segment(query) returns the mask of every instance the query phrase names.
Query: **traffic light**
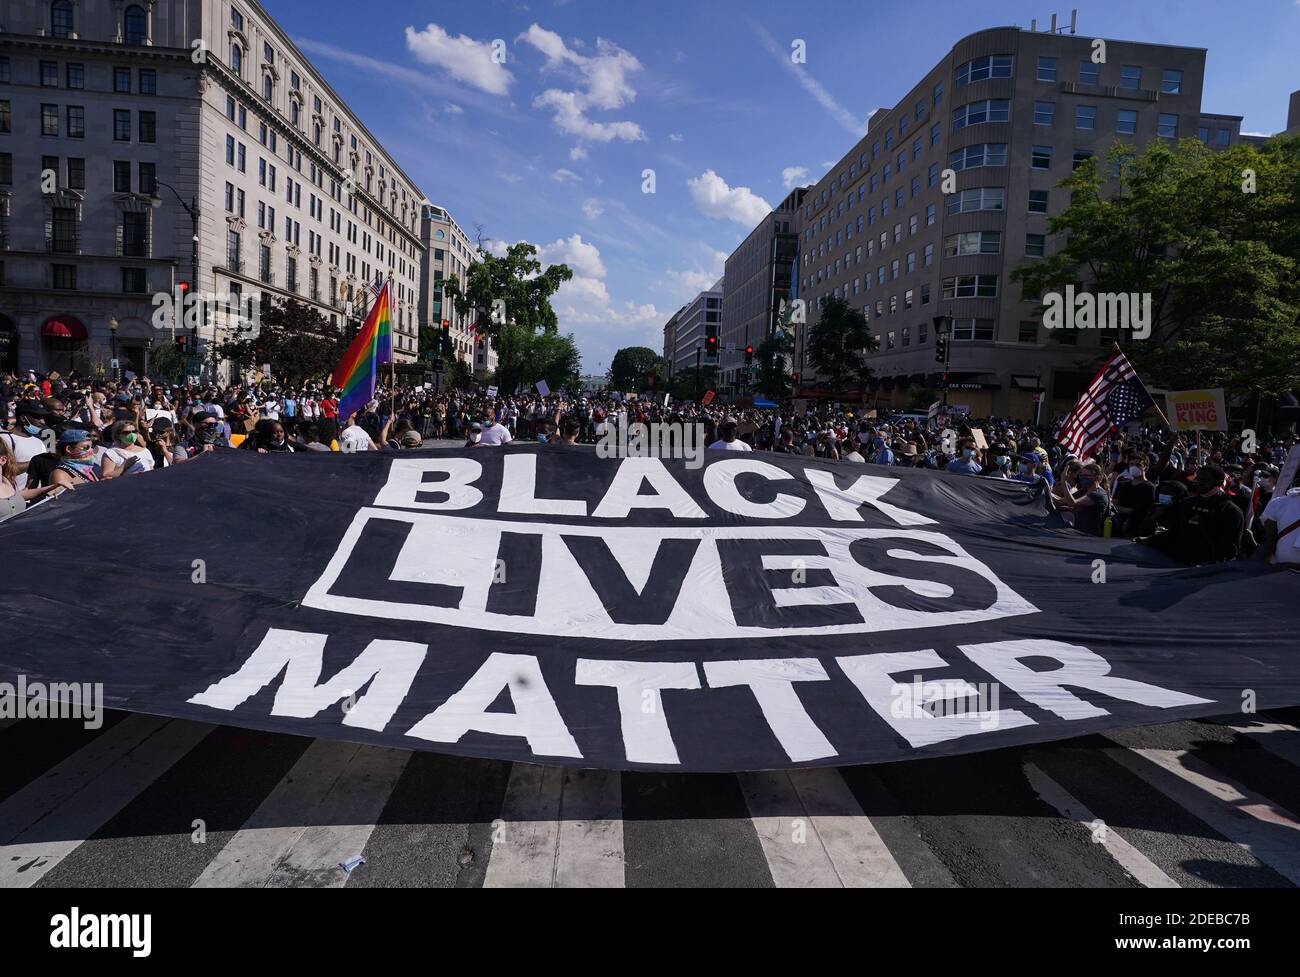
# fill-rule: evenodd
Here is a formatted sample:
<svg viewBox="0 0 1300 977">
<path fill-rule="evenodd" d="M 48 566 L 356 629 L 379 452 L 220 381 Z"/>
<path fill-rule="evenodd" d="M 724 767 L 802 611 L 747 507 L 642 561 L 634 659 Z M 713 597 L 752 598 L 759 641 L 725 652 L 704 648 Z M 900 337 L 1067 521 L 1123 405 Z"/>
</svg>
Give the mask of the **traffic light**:
<svg viewBox="0 0 1300 977">
<path fill-rule="evenodd" d="M 947 340 L 943 338 L 936 339 L 935 352 L 935 361 L 942 364 L 946 363 L 947 353 Z"/>
<path fill-rule="evenodd" d="M 745 349 L 745 365 L 748 366 L 753 364 L 754 349 L 752 345 L 747 345 Z"/>
<path fill-rule="evenodd" d="M 719 350 L 718 339 L 718 326 L 715 324 L 706 324 L 706 355 L 716 358 Z"/>
<path fill-rule="evenodd" d="M 188 354 L 188 344 L 189 336 L 183 333 L 175 335 L 175 344 L 178 350 L 183 354 Z"/>
</svg>

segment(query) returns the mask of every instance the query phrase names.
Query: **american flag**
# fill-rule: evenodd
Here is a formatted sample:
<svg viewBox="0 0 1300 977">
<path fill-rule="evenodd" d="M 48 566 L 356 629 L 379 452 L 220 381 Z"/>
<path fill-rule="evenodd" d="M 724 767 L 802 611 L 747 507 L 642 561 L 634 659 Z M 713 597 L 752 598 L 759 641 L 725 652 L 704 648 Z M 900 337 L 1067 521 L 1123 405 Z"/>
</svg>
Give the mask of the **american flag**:
<svg viewBox="0 0 1300 977">
<path fill-rule="evenodd" d="M 367 285 L 367 291 L 372 299 L 377 298 L 383 286 L 384 282 L 382 274 L 377 273 L 375 280 Z"/>
<path fill-rule="evenodd" d="M 1101 368 L 1061 427 L 1057 439 L 1066 450 L 1080 458 L 1088 458 L 1112 429 L 1121 427 L 1155 404 L 1133 368 L 1121 351 L 1117 350 Z"/>
</svg>

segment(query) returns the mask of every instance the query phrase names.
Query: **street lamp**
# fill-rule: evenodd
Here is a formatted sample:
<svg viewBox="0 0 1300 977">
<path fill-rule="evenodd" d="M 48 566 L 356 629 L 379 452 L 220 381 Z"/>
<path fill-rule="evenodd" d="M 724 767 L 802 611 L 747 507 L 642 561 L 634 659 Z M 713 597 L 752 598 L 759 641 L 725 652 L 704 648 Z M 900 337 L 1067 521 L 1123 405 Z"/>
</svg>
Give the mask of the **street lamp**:
<svg viewBox="0 0 1300 977">
<path fill-rule="evenodd" d="M 111 317 L 108 321 L 110 331 L 111 343 L 112 373 L 113 371 L 114 380 L 118 379 L 118 368 L 117 333 L 119 322 L 115 317 Z"/>
<path fill-rule="evenodd" d="M 197 196 L 193 197 L 190 204 L 187 204 L 176 189 L 164 181 L 154 178 L 155 190 L 150 197 L 151 206 L 155 209 L 161 208 L 162 198 L 156 191 L 157 186 L 165 187 L 170 190 L 191 219 L 192 231 L 191 274 L 187 296 L 194 294 L 198 284 L 198 260 L 199 238 L 198 224 L 201 211 L 199 207 Z M 204 306 L 200 303 L 200 326 L 204 323 Z M 198 326 L 193 331 L 193 338 L 197 346 Z M 175 315 L 180 315 L 179 309 Z"/>
</svg>

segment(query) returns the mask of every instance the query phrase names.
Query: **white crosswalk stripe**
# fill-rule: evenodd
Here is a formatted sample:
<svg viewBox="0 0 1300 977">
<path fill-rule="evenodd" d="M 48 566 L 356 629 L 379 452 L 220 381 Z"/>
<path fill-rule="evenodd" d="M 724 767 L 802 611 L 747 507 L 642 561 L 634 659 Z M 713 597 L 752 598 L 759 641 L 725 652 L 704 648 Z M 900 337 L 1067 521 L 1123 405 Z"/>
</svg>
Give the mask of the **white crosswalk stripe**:
<svg viewBox="0 0 1300 977">
<path fill-rule="evenodd" d="M 500 817 L 493 823 L 492 845 L 484 887 L 622 887 L 625 880 L 621 788 L 620 775 L 615 772 L 556 768 L 527 764 L 514 764 Z"/>
<path fill-rule="evenodd" d="M 349 877 L 339 864 L 361 853 L 411 754 L 405 751 L 317 739 L 243 826 L 224 846 L 194 883 L 195 887 L 276 887 L 289 886 L 342 887 Z"/>
<path fill-rule="evenodd" d="M 894 796 L 870 794 L 862 770 L 848 778 L 834 767 L 735 775 L 755 834 L 725 856 L 768 875 L 778 887 L 908 887 L 920 853 L 937 864 L 964 856 L 924 823 L 938 815 L 898 807 Z M 316 739 L 265 797 L 249 796 L 247 809 L 257 808 L 201 870 L 196 886 L 341 887 L 351 878 L 338 864 L 364 851 L 413 753 Z M 208 724 L 129 715 L 0 803 L 0 888 L 37 884 L 164 775 L 213 729 Z M 623 887 L 628 881 L 624 835 L 623 776 L 617 772 L 584 771 L 519 763 L 512 765 L 481 876 L 467 879 L 491 887 Z M 1132 747 L 1130 730 L 1101 751 L 1144 784 L 1286 879 L 1300 885 L 1300 818 L 1222 770 L 1225 754 L 1215 753 L 1213 766 L 1191 750 Z M 1160 833 L 1160 823 L 1123 821 L 1122 831 L 1109 823 L 1097 844 L 1099 864 L 1108 858 L 1146 887 L 1178 887 L 1167 862 L 1140 849 Z M 1065 819 L 1091 829 L 1098 817 L 1079 797 L 1054 778 L 1036 758 L 1023 761 L 1022 772 L 1038 798 Z M 1241 720 L 1229 727 L 1285 760 L 1300 765 L 1300 728 L 1263 714 Z M 644 847 L 656 834 L 639 831 L 634 842 L 638 885 L 647 880 L 645 855 L 672 866 L 671 841 Z M 401 851 L 390 840 L 370 872 Z M 84 860 L 81 852 L 59 874 L 60 881 Z M 726 884 L 726 860 L 718 862 L 719 884 Z M 413 831 L 411 845 L 421 845 L 427 836 Z M 922 870 L 916 884 L 935 884 Z M 1204 834 L 1188 834 L 1186 838 L 1204 845 Z M 445 857 L 459 858 L 459 840 Z M 715 816 L 735 817 L 731 808 Z"/>
<path fill-rule="evenodd" d="M 1107 748 L 1106 754 L 1231 841 L 1247 850 L 1256 858 L 1295 884 L 1300 885 L 1300 822 L 1278 804 L 1242 785 L 1184 750 L 1132 748 Z"/>
<path fill-rule="evenodd" d="M 0 804 L 0 887 L 31 887 L 201 741 L 214 727 L 208 724 L 131 715 Z"/>
<path fill-rule="evenodd" d="M 908 880 L 837 770 L 828 768 L 741 774 L 737 776 L 773 879 L 777 887 L 908 887 Z"/>
<path fill-rule="evenodd" d="M 1087 807 L 1033 763 L 1027 761 L 1024 766 L 1026 778 L 1042 800 L 1056 809 L 1063 817 L 1075 821 L 1092 832 L 1095 840 L 1127 871 L 1146 888 L 1180 888 L 1178 884 L 1127 840 L 1114 827 L 1104 824 L 1097 830 L 1098 819 Z"/>
</svg>

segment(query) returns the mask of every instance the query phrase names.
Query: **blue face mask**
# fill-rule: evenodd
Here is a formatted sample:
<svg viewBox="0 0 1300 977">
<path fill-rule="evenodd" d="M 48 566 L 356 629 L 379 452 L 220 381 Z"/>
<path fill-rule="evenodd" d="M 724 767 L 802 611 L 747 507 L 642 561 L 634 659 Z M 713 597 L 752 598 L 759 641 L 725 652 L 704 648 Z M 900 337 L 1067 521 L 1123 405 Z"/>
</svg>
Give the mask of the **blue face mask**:
<svg viewBox="0 0 1300 977">
<path fill-rule="evenodd" d="M 30 435 L 37 438 L 41 432 L 37 426 L 28 424 L 29 425 L 24 425 L 24 430 Z"/>
<path fill-rule="evenodd" d="M 962 456 L 965 458 L 972 458 L 975 453 L 974 449 L 968 448 L 962 449 Z"/>
<path fill-rule="evenodd" d="M 1157 501 L 1160 506 L 1168 506 L 1173 504 L 1173 497 L 1170 495 L 1159 495 Z"/>
</svg>

